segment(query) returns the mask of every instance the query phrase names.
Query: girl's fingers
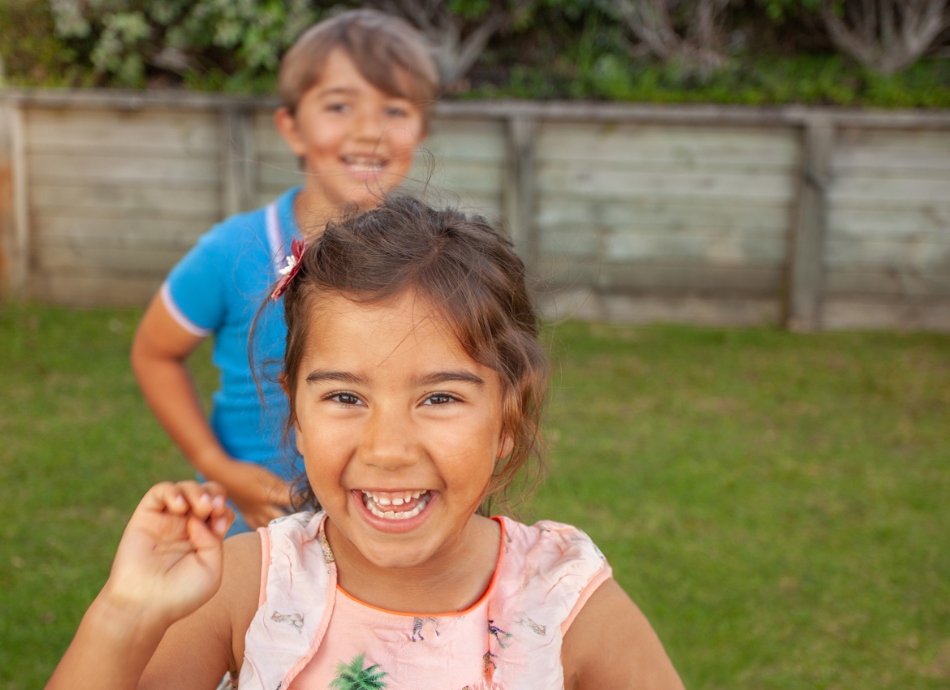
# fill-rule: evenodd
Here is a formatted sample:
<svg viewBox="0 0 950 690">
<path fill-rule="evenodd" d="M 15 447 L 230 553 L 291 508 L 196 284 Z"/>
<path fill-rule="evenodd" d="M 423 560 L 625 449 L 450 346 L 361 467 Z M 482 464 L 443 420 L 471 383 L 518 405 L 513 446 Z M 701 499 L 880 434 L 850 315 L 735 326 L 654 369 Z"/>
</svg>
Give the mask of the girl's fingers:
<svg viewBox="0 0 950 690">
<path fill-rule="evenodd" d="M 212 481 L 202 485 L 195 481 L 184 481 L 176 483 L 166 482 L 156 485 L 150 489 L 140 503 L 140 509 L 156 512 L 168 511 L 173 514 L 184 515 L 190 512 L 201 520 L 213 525 L 217 520 L 230 514 L 229 520 L 233 520 L 233 514 L 226 504 L 226 493 L 222 486 Z"/>
</svg>

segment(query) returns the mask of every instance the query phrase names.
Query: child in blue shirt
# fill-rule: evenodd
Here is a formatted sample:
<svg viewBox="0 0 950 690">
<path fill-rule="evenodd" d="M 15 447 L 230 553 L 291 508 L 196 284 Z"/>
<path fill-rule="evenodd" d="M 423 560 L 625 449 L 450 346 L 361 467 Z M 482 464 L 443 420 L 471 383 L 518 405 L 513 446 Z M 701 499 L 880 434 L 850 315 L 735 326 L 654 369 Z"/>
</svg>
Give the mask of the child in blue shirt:
<svg viewBox="0 0 950 690">
<path fill-rule="evenodd" d="M 265 375 L 259 395 L 251 367 L 282 359 L 285 328 L 279 308 L 263 314 L 250 347 L 248 339 L 260 300 L 278 277 L 293 238 L 314 239 L 326 224 L 346 210 L 371 208 L 404 180 L 427 133 L 430 110 L 439 89 L 436 68 L 419 34 L 403 21 L 369 9 L 343 13 L 312 27 L 299 38 L 282 60 L 278 84 L 282 104 L 275 114 L 275 125 L 300 162 L 304 175 L 303 186 L 289 190 L 268 207 L 232 217 L 211 229 L 175 267 L 145 313 L 132 345 L 131 363 L 144 396 L 162 425 L 198 473 L 225 486 L 238 518 L 230 533 L 254 529 L 285 513 L 290 503 L 290 479 L 299 471 L 287 457 L 280 424 L 286 413 L 286 402 L 277 382 Z M 204 338 L 214 335 L 213 362 L 220 372 L 220 387 L 213 397 L 213 411 L 207 420 L 185 362 Z"/>
</svg>

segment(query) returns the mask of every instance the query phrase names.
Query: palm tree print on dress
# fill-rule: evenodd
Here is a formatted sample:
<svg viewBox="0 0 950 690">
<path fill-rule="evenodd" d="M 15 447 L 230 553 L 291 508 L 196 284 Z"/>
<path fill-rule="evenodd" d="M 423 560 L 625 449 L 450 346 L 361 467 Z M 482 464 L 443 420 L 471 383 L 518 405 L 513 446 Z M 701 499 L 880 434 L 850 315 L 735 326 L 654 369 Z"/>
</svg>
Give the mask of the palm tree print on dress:
<svg viewBox="0 0 950 690">
<path fill-rule="evenodd" d="M 338 665 L 336 678 L 330 683 L 330 687 L 336 690 L 385 690 L 386 686 L 382 679 L 388 674 L 380 669 L 378 663 L 363 669 L 364 655 L 360 654 L 351 661 L 348 665 L 342 662 Z"/>
</svg>

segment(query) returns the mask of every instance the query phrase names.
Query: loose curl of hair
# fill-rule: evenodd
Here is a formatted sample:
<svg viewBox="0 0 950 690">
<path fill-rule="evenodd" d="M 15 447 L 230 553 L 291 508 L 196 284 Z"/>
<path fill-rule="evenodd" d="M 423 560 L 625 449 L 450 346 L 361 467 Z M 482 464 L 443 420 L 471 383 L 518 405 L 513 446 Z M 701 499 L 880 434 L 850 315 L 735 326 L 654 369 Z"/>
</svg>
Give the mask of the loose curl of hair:
<svg viewBox="0 0 950 690">
<path fill-rule="evenodd" d="M 511 453 L 496 466 L 480 512 L 485 512 L 494 497 L 508 506 L 508 491 L 520 469 L 525 468 L 536 481 L 540 477 L 544 466 L 539 426 L 549 378 L 547 357 L 538 339 L 540 319 L 528 292 L 524 262 L 515 254 L 512 244 L 480 216 L 468 217 L 457 209 L 436 210 L 411 197 L 392 196 L 370 211 L 350 214 L 338 221 L 328 223 L 322 235 L 303 254 L 299 271 L 283 296 L 287 335 L 282 377 L 291 407 L 284 434 L 289 438 L 296 420 L 295 402 L 299 369 L 307 346 L 311 316 L 321 294 L 340 294 L 358 304 L 380 304 L 409 293 L 421 298 L 445 321 L 468 357 L 498 373 L 502 384 L 502 430 L 513 442 Z M 296 507 L 317 508 L 316 499 L 305 475 L 296 483 Z M 526 467 L 532 457 L 538 461 L 533 468 Z"/>
</svg>

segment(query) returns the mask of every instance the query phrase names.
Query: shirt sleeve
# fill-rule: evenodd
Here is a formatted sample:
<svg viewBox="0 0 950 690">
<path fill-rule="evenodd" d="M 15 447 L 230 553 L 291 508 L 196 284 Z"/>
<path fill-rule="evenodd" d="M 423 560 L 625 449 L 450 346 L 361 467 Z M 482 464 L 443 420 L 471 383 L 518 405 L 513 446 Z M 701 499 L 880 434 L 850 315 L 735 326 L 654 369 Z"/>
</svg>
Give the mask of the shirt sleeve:
<svg viewBox="0 0 950 690">
<path fill-rule="evenodd" d="M 174 319 L 186 330 L 198 336 L 204 337 L 216 331 L 224 321 L 227 307 L 226 293 L 224 289 L 222 272 L 227 269 L 229 262 L 219 238 L 219 227 L 200 237 L 198 242 L 171 271 L 161 289 L 161 294 L 164 305 Z"/>
</svg>

